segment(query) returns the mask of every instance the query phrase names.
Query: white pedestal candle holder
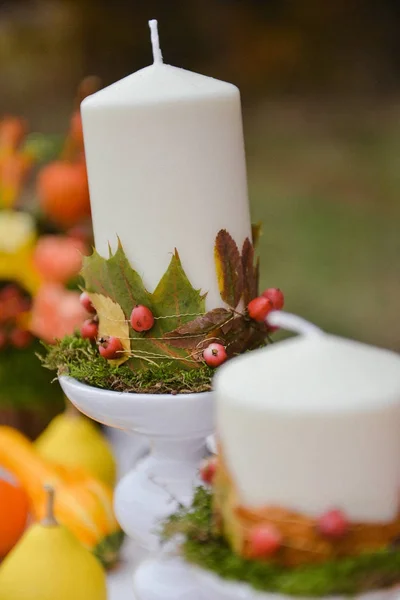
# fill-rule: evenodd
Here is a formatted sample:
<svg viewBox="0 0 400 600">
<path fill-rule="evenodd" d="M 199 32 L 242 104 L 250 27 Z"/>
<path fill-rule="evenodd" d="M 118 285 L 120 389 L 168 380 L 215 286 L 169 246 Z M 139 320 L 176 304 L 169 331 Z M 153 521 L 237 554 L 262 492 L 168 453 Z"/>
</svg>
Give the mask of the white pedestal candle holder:
<svg viewBox="0 0 400 600">
<path fill-rule="evenodd" d="M 60 380 L 61 387 L 72 403 L 83 413 L 95 420 L 109 426 L 132 431 L 148 439 L 151 447 L 150 453 L 122 478 L 115 491 L 115 512 L 122 529 L 140 545 L 150 552 L 159 549 L 158 528 L 163 520 L 177 509 L 179 503 L 190 504 L 198 478 L 199 463 L 206 453 L 206 439 L 213 429 L 213 392 L 187 394 L 163 395 L 124 393 L 100 389 L 83 384 L 72 378 L 62 376 Z"/>
</svg>

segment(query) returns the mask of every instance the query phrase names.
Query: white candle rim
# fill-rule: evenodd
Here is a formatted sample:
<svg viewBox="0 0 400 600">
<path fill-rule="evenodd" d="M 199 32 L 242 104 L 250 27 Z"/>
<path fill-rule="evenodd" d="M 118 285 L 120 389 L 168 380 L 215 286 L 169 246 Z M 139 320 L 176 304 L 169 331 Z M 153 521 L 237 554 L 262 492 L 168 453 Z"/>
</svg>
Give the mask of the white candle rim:
<svg viewBox="0 0 400 600">
<path fill-rule="evenodd" d="M 158 30 L 158 21 L 154 19 L 149 21 L 149 25 L 151 33 L 151 40 L 153 56 L 153 64 L 163 64 L 163 59 L 160 47 L 159 35 Z"/>
</svg>

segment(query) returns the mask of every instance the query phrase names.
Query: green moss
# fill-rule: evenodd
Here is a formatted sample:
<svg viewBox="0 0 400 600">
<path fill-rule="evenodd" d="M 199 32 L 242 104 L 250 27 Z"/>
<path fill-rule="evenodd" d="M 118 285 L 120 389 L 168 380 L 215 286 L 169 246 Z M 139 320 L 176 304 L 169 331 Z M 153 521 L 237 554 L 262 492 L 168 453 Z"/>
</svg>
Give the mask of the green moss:
<svg viewBox="0 0 400 600">
<path fill-rule="evenodd" d="M 58 375 L 68 375 L 91 386 L 118 391 L 142 393 L 189 393 L 210 391 L 213 369 L 203 365 L 197 369 L 185 370 L 176 370 L 176 365 L 166 361 L 159 365 L 135 371 L 124 365 L 116 367 L 112 365 L 100 356 L 96 347 L 89 341 L 76 334 L 65 338 L 50 346 L 45 346 L 46 352 L 40 357 L 45 368 L 56 371 Z"/>
<path fill-rule="evenodd" d="M 400 582 L 400 551 L 398 547 L 389 548 L 378 552 L 328 562 L 318 565 L 305 566 L 289 569 L 265 562 L 244 559 L 233 553 L 225 540 L 214 529 L 212 515 L 212 494 L 203 488 L 198 488 L 191 509 L 182 508 L 168 519 L 164 526 L 163 532 L 166 539 L 178 534 L 184 534 L 185 538 L 182 547 L 182 552 L 187 561 L 213 572 L 224 578 L 248 583 L 258 590 L 300 597 L 319 597 L 339 594 L 350 596 L 372 590 L 385 588 Z"/>
</svg>

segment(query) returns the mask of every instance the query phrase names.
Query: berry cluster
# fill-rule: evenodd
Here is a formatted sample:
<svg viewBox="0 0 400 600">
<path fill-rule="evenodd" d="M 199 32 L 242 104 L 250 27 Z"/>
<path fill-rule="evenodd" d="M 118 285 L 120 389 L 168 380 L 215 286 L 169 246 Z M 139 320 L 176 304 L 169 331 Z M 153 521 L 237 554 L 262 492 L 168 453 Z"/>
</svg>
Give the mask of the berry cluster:
<svg viewBox="0 0 400 600">
<path fill-rule="evenodd" d="M 99 331 L 98 326 L 98 318 L 94 307 L 87 292 L 83 292 L 80 297 L 81 304 L 92 317 L 84 322 L 81 329 L 82 338 L 86 338 L 97 342 L 101 356 L 109 360 L 116 359 L 123 350 L 123 345 L 119 338 L 112 336 L 98 338 Z M 262 295 L 252 300 L 247 307 L 248 316 L 252 319 L 258 322 L 264 322 L 268 314 L 272 310 L 281 310 L 284 304 L 284 296 L 281 290 L 277 288 L 267 288 Z M 133 330 L 140 333 L 150 331 L 154 325 L 155 319 L 151 310 L 147 307 L 143 305 L 136 305 L 133 309 L 130 316 L 130 324 Z M 215 368 L 219 366 L 226 361 L 228 357 L 226 348 L 223 344 L 216 342 L 211 343 L 203 350 L 202 355 L 204 362 L 209 366 Z M 268 330 L 272 331 L 271 326 Z"/>
<path fill-rule="evenodd" d="M 264 322 L 270 311 L 283 309 L 284 303 L 284 296 L 282 292 L 279 288 L 269 288 L 262 293 L 262 295 L 250 301 L 247 307 L 247 311 L 250 318 L 258 322 Z M 211 343 L 203 352 L 203 358 L 207 365 L 211 367 L 218 367 L 227 360 L 227 354 L 225 346 L 219 343 Z M 269 331 L 273 332 L 276 328 L 269 327 Z"/>
<path fill-rule="evenodd" d="M 33 339 L 32 335 L 23 323 L 27 321 L 24 316 L 31 308 L 31 300 L 16 284 L 6 284 L 0 291 L 0 351 L 9 346 L 19 349 L 23 349 L 29 346 Z"/>
<path fill-rule="evenodd" d="M 112 360 L 118 358 L 123 349 L 122 343 L 120 339 L 114 336 L 110 336 L 98 337 L 99 333 L 99 321 L 94 307 L 87 292 L 82 292 L 80 299 L 82 305 L 87 312 L 91 314 L 91 318 L 87 319 L 83 324 L 81 328 L 81 334 L 83 338 L 89 339 L 97 342 L 100 355 L 107 360 Z M 130 323 L 133 329 L 138 332 L 143 332 L 148 331 L 154 326 L 154 317 L 151 311 L 148 307 L 142 305 L 138 305 L 133 308 L 130 318 Z"/>
<path fill-rule="evenodd" d="M 250 553 L 253 558 L 267 558 L 275 554 L 284 544 L 284 537 L 275 524 L 268 524 L 254 525 L 248 533 L 248 541 Z M 350 523 L 343 511 L 338 509 L 334 509 L 326 512 L 317 519 L 316 525 L 316 529 L 319 534 L 326 539 L 333 541 L 341 539 L 348 534 L 350 527 Z M 203 482 L 208 485 L 213 485 L 218 466 L 218 460 L 215 456 L 204 461 L 200 467 L 200 476 Z"/>
<path fill-rule="evenodd" d="M 98 334 L 98 318 L 94 307 L 87 292 L 83 292 L 80 296 L 80 301 L 85 310 L 90 314 L 91 314 L 91 318 L 84 321 L 81 328 L 81 334 L 83 338 L 94 340 L 97 340 Z"/>
<path fill-rule="evenodd" d="M 263 292 L 261 296 L 257 297 L 250 302 L 247 308 L 250 318 L 258 322 L 264 322 L 269 313 L 273 310 L 281 310 L 284 305 L 284 296 L 282 292 L 279 288 L 268 288 Z"/>
<path fill-rule="evenodd" d="M 279 288 L 269 288 L 262 293 L 262 295 L 250 301 L 247 307 L 248 314 L 250 318 L 258 322 L 264 322 L 268 314 L 273 310 L 279 310 L 283 308 L 284 302 L 284 296 L 282 292 Z M 211 367 L 217 367 L 227 360 L 227 354 L 226 349 L 221 343 L 211 343 L 203 352 L 203 358 L 207 365 Z M 269 327 L 269 331 L 273 332 L 276 328 Z"/>
</svg>

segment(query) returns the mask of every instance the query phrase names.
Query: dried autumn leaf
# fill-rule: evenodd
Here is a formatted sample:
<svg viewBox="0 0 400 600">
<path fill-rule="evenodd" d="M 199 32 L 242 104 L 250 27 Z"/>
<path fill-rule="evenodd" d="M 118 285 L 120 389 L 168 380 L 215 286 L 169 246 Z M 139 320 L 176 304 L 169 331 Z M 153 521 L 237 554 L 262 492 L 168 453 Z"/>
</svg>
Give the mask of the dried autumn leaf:
<svg viewBox="0 0 400 600">
<path fill-rule="evenodd" d="M 243 275 L 241 258 L 239 250 L 234 240 L 226 230 L 222 230 L 218 233 L 215 244 L 214 253 L 218 281 L 221 298 L 227 304 L 233 308 L 236 308 L 240 301 L 243 291 Z"/>
<path fill-rule="evenodd" d="M 116 366 L 125 362 L 130 358 L 129 326 L 126 320 L 124 313 L 119 305 L 108 297 L 97 293 L 89 293 L 90 300 L 96 310 L 99 321 L 99 337 L 112 336 L 119 338 L 125 352 L 120 358 L 110 361 Z"/>
<path fill-rule="evenodd" d="M 246 306 L 253 299 L 258 295 L 258 289 L 256 273 L 254 262 L 254 248 L 249 239 L 247 237 L 243 244 L 242 253 L 243 283 L 244 290 L 243 291 L 243 299 Z"/>
<path fill-rule="evenodd" d="M 199 343 L 205 339 L 209 333 L 219 328 L 225 323 L 231 319 L 233 315 L 232 311 L 222 308 L 218 308 L 201 315 L 184 325 L 176 329 L 165 334 L 165 336 L 173 346 L 183 348 L 194 348 L 198 347 Z"/>
<path fill-rule="evenodd" d="M 222 325 L 232 317 L 233 312 L 223 308 L 216 308 L 203 315 L 197 317 L 193 320 L 171 332 L 167 333 L 165 337 L 170 337 L 174 335 L 194 335 L 208 332 L 212 330 L 216 327 L 220 327 Z"/>
<path fill-rule="evenodd" d="M 265 345 L 265 339 L 267 334 L 267 330 L 264 324 L 253 323 L 243 316 L 239 316 L 221 327 L 221 333 L 223 337 L 227 352 L 229 356 L 234 356 L 242 353 L 247 350 L 252 350 Z"/>
</svg>

